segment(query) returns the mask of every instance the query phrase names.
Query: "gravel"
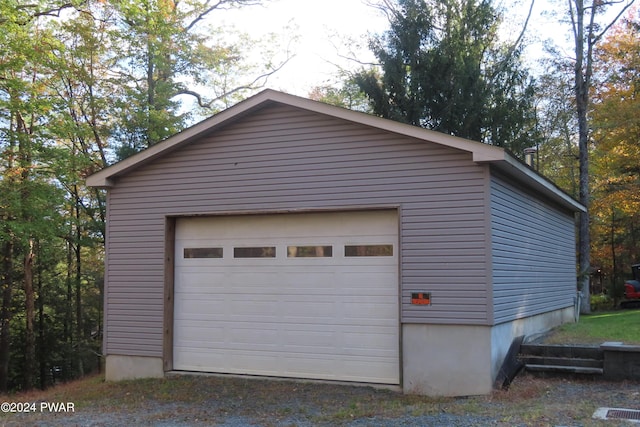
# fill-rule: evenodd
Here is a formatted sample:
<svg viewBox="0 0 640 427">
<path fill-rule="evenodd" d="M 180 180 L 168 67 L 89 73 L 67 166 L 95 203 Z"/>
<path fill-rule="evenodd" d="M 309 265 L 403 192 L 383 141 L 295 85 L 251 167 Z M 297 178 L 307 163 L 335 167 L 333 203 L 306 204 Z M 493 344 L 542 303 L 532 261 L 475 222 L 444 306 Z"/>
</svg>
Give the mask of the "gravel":
<svg viewBox="0 0 640 427">
<path fill-rule="evenodd" d="M 439 427 L 462 426 L 629 426 L 625 421 L 604 421 L 591 419 L 593 412 L 600 407 L 640 409 L 640 384 L 629 382 L 616 383 L 570 378 L 540 378 L 521 374 L 508 391 L 498 391 L 486 396 L 454 398 L 432 398 L 402 395 L 396 392 L 365 387 L 329 384 L 212 377 L 179 377 L 140 384 L 135 382 L 118 388 L 96 382 L 97 396 L 78 400 L 74 413 L 39 413 L 3 414 L 0 418 L 0 426 L 147 426 L 170 427 L 210 426 L 241 427 L 340 426 L 364 427 L 429 426 Z M 73 399 L 74 394 L 51 394 L 46 399 Z"/>
</svg>

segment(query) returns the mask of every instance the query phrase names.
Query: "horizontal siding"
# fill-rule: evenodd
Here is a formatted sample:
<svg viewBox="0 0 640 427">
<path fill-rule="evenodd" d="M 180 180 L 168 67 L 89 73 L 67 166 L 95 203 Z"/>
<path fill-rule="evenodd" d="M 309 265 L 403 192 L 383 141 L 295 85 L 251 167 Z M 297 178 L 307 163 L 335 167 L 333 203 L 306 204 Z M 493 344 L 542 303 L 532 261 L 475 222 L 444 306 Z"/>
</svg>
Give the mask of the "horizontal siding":
<svg viewBox="0 0 640 427">
<path fill-rule="evenodd" d="M 272 106 L 167 155 L 122 177 L 109 193 L 109 257 L 107 299 L 108 315 L 106 352 L 162 356 L 164 245 L 165 217 L 169 215 L 204 214 L 258 210 L 262 211 L 296 209 L 336 209 L 396 205 L 400 207 L 402 321 L 453 324 L 487 324 L 489 317 L 485 285 L 487 255 L 485 247 L 485 167 L 472 163 L 470 154 L 284 106 Z M 434 304 L 428 307 L 410 305 L 411 291 L 431 291 Z M 115 322 L 136 323 L 129 329 L 110 328 Z M 144 309 L 144 320 L 138 313 Z"/>
<path fill-rule="evenodd" d="M 491 184 L 491 227 L 494 322 L 497 324 L 572 306 L 576 291 L 576 279 L 575 232 L 573 215 L 554 208 L 553 206 L 525 193 L 495 175 Z"/>
</svg>

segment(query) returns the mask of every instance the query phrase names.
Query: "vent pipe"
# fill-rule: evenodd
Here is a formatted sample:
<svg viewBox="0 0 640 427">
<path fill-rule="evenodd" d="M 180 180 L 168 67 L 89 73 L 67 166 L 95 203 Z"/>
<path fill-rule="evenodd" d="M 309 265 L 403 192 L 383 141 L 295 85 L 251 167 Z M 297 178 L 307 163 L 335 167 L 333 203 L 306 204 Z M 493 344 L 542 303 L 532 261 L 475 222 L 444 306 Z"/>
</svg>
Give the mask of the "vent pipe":
<svg viewBox="0 0 640 427">
<path fill-rule="evenodd" d="M 526 164 L 532 168 L 537 169 L 537 167 L 534 155 L 537 154 L 538 149 L 536 148 L 538 147 L 531 147 L 524 149 L 525 161 Z"/>
</svg>

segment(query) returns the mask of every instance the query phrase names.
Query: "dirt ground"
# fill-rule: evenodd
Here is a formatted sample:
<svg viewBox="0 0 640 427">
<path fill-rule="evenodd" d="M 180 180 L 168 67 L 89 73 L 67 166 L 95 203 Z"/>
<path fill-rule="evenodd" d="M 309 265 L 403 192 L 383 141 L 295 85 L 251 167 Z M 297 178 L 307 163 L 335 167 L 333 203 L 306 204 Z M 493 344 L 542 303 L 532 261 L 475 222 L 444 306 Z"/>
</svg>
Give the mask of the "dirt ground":
<svg viewBox="0 0 640 427">
<path fill-rule="evenodd" d="M 238 427 L 251 426 L 521 426 L 629 426 L 628 422 L 595 420 L 592 416 L 598 407 L 640 409 L 640 383 L 625 382 L 614 383 L 574 378 L 541 378 L 521 373 L 507 391 L 496 391 L 490 395 L 459 398 L 433 398 L 403 395 L 397 392 L 358 386 L 206 376 L 172 376 L 165 379 L 107 383 L 99 376 L 74 382 L 47 391 L 3 397 L 2 402 L 35 404 L 34 411 L 19 413 L 3 411 L 0 415 L 0 426 L 214 426 Z M 72 403 L 72 411 L 51 410 L 55 402 Z"/>
</svg>

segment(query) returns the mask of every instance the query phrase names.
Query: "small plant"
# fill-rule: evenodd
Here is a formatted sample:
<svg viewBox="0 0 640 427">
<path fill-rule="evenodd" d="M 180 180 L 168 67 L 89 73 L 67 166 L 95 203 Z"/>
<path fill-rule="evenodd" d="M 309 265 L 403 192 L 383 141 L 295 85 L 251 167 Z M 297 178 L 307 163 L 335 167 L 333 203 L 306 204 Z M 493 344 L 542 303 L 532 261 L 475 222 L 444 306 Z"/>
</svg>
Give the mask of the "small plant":
<svg viewBox="0 0 640 427">
<path fill-rule="evenodd" d="M 611 310 L 615 308 L 615 301 L 606 294 L 597 294 L 595 295 L 591 295 L 590 299 L 592 311 L 602 311 Z"/>
</svg>

